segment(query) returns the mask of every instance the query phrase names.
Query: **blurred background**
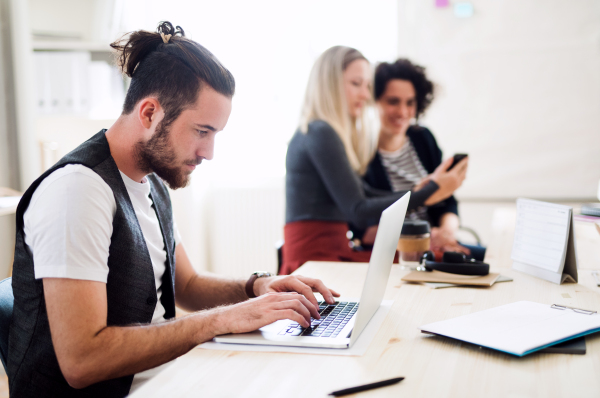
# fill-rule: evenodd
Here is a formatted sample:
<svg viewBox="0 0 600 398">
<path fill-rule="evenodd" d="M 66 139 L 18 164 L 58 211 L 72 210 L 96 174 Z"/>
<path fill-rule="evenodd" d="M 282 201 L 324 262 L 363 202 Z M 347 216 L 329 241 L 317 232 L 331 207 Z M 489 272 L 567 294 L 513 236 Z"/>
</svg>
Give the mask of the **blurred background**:
<svg viewBox="0 0 600 398">
<path fill-rule="evenodd" d="M 404 56 L 426 67 L 429 76 L 437 85 L 437 97 L 421 123 L 432 130 L 447 158 L 458 152 L 470 154 L 468 178 L 457 193 L 463 224 L 476 229 L 485 244 L 496 227 L 515 215 L 497 210 L 504 204 L 512 206 L 517 196 L 571 204 L 597 201 L 600 176 L 600 0 L 381 0 L 229 1 L 182 0 L 0 0 L 0 186 L 23 192 L 34 179 L 69 151 L 103 128 L 107 128 L 118 118 L 128 83 L 115 68 L 108 44 L 127 32 L 139 29 L 153 30 L 164 19 L 183 27 L 187 36 L 206 46 L 234 73 L 237 85 L 232 114 L 226 129 L 217 136 L 215 158 L 195 170 L 190 187 L 172 192 L 175 216 L 188 252 L 196 268 L 244 278 L 254 270 L 277 270 L 275 243 L 283 237 L 285 156 L 287 144 L 297 126 L 305 86 L 312 64 L 322 51 L 336 44 L 358 48 L 374 64 Z M 14 215 L 0 215 L 0 274 L 8 273 L 14 247 Z"/>
</svg>

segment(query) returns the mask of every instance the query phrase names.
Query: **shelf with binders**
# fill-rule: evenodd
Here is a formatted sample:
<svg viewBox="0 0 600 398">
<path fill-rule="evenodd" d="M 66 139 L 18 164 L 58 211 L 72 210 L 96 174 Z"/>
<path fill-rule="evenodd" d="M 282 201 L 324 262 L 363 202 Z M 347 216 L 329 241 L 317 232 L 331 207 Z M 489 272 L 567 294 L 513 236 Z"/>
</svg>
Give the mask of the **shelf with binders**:
<svg viewBox="0 0 600 398">
<path fill-rule="evenodd" d="M 106 53 L 111 53 L 112 50 L 110 46 L 105 43 L 101 42 L 74 40 L 33 40 L 33 51 L 84 51 Z"/>
<path fill-rule="evenodd" d="M 36 136 L 39 147 L 41 171 L 43 172 L 62 157 L 101 129 L 110 127 L 120 115 L 129 81 L 117 68 L 112 50 L 107 44 L 76 40 L 33 40 L 34 85 L 36 97 Z"/>
<path fill-rule="evenodd" d="M 33 53 L 35 77 L 36 107 L 36 112 L 39 116 L 54 115 L 63 115 L 84 116 L 93 119 L 104 119 L 118 116 L 125 96 L 128 82 L 116 67 L 110 51 L 89 51 L 94 48 L 90 46 L 71 47 L 67 50 L 61 49 L 57 46 L 49 46 L 44 50 L 37 46 Z"/>
</svg>

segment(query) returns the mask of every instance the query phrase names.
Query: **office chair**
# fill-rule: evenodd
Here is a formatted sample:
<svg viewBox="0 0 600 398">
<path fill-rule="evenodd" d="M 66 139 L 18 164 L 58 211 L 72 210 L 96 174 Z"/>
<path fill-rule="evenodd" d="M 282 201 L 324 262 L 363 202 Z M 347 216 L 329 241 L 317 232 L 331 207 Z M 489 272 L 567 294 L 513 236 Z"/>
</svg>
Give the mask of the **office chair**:
<svg viewBox="0 0 600 398">
<path fill-rule="evenodd" d="M 479 236 L 475 231 L 475 230 L 469 227 L 466 227 L 461 225 L 459 228 L 459 231 L 462 231 L 467 233 L 471 235 L 475 240 L 477 245 L 481 245 L 481 240 Z"/>
<path fill-rule="evenodd" d="M 277 254 L 277 273 L 279 276 L 282 263 L 282 248 L 284 244 L 284 241 L 285 240 L 281 239 L 276 242 L 275 247 Z"/>
<path fill-rule="evenodd" d="M 9 328 L 12 319 L 14 299 L 12 287 L 12 279 L 10 277 L 0 281 L 0 358 L 6 372 L 7 369 Z"/>
</svg>

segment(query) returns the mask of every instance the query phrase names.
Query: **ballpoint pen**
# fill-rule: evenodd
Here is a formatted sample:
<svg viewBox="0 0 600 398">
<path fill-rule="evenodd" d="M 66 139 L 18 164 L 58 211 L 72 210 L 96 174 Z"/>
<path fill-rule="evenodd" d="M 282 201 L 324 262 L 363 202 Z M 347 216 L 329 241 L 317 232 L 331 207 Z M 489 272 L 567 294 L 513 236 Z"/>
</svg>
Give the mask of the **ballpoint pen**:
<svg viewBox="0 0 600 398">
<path fill-rule="evenodd" d="M 377 388 L 387 386 L 398 383 L 404 379 L 404 377 L 399 377 L 391 379 L 364 385 L 345 389 L 332 392 L 328 395 L 337 396 L 342 396 L 352 394 Z"/>
</svg>

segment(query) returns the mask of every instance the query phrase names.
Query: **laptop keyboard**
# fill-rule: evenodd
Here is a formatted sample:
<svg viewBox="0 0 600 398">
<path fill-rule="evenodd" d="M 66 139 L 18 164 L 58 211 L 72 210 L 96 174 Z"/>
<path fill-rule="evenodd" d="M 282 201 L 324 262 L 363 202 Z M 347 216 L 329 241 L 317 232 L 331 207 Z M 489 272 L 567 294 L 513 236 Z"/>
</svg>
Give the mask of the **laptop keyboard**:
<svg viewBox="0 0 600 398">
<path fill-rule="evenodd" d="M 298 323 L 294 322 L 290 324 L 279 332 L 278 335 L 301 336 L 324 337 L 330 337 L 334 338 L 338 336 L 341 331 L 357 311 L 359 303 L 355 302 L 336 302 L 333 304 L 328 304 L 323 301 L 319 303 L 319 312 L 321 319 L 317 320 L 311 317 L 311 326 L 307 328 L 302 327 Z"/>
</svg>

